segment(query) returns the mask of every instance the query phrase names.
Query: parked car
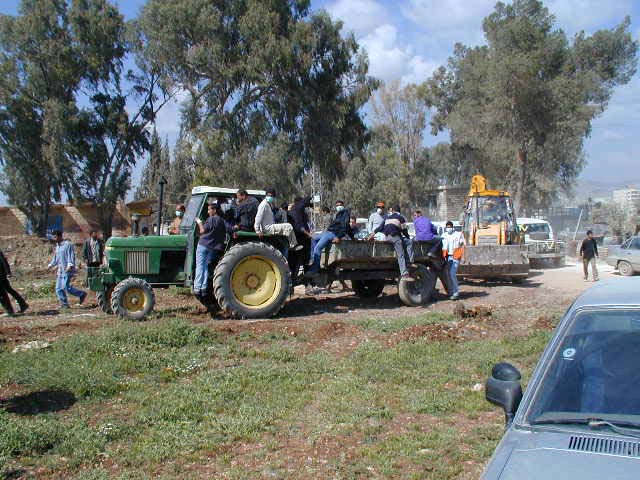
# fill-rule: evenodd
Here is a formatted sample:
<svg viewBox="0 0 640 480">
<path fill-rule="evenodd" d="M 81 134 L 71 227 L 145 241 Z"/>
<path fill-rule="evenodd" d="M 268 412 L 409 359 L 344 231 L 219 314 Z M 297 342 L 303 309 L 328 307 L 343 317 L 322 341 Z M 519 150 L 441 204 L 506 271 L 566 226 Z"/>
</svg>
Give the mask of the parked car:
<svg viewBox="0 0 640 480">
<path fill-rule="evenodd" d="M 506 430 L 482 477 L 486 480 L 544 480 L 570 478 L 585 480 L 607 479 L 628 480 L 640 478 L 640 370 L 637 365 L 640 354 L 640 277 L 628 279 L 613 279 L 594 286 L 581 295 L 565 314 L 540 359 L 523 396 L 518 369 L 507 363 L 496 364 L 486 385 L 486 400 L 503 407 L 506 419 Z"/>
<path fill-rule="evenodd" d="M 636 273 L 640 272 L 640 236 L 633 236 L 626 240 L 623 244 L 618 246 L 610 245 L 608 248 L 608 254 L 606 260 L 608 264 L 618 269 L 621 275 L 630 276 Z"/>
</svg>

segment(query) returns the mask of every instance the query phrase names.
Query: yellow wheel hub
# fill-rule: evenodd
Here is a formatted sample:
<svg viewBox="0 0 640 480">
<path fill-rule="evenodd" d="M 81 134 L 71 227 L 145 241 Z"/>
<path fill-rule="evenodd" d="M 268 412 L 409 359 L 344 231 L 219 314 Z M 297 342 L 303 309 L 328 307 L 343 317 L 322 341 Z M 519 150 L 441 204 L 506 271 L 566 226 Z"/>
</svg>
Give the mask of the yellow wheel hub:
<svg viewBox="0 0 640 480">
<path fill-rule="evenodd" d="M 143 290 L 139 288 L 131 288 L 126 291 L 123 296 L 123 306 L 129 311 L 136 312 L 141 311 L 145 308 L 146 302 L 146 297 Z"/>
<path fill-rule="evenodd" d="M 251 256 L 245 258 L 237 264 L 231 274 L 231 284 L 233 293 L 236 299 L 241 303 L 250 308 L 259 308 L 269 304 L 276 299 L 282 288 L 282 282 L 280 273 L 275 262 L 267 258 L 260 256 Z"/>
</svg>

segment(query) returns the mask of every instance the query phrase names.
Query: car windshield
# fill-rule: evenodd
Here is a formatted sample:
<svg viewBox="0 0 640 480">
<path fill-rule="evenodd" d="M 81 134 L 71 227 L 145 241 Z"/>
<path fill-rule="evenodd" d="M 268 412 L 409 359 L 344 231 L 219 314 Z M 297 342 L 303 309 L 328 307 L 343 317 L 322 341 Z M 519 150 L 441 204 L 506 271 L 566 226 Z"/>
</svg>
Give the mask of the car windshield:
<svg viewBox="0 0 640 480">
<path fill-rule="evenodd" d="M 543 380 L 528 410 L 527 423 L 539 423 L 545 419 L 554 419 L 584 417 L 586 413 L 589 418 L 614 418 L 618 420 L 622 417 L 632 421 L 640 422 L 640 369 L 637 362 L 640 357 L 640 310 L 596 310 L 578 313 L 569 327 L 563 341 L 553 354 Z"/>
<path fill-rule="evenodd" d="M 545 223 L 537 223 L 533 224 L 527 224 L 521 225 L 521 230 L 527 234 L 540 233 L 549 233 L 550 231 L 549 225 Z"/>
</svg>

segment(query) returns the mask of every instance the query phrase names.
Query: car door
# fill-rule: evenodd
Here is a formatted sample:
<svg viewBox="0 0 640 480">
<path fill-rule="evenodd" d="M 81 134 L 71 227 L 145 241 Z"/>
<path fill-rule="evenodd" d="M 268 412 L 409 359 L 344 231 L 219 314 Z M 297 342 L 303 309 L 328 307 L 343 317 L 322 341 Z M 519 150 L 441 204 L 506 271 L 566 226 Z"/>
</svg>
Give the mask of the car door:
<svg viewBox="0 0 640 480">
<path fill-rule="evenodd" d="M 640 271 L 640 236 L 633 238 L 629 245 L 628 249 L 625 250 L 626 253 L 623 255 L 629 257 L 629 261 L 633 267 L 636 272 Z"/>
</svg>

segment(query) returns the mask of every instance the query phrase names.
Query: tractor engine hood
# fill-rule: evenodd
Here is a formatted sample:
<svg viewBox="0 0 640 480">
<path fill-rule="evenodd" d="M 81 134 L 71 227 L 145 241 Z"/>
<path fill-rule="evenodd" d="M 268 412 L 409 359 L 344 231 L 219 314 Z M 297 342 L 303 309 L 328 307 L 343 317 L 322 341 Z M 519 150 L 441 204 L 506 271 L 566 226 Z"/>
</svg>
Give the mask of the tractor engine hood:
<svg viewBox="0 0 640 480">
<path fill-rule="evenodd" d="M 145 249 L 162 248 L 173 249 L 186 248 L 187 244 L 187 235 L 164 235 L 162 236 L 142 236 L 120 237 L 112 237 L 108 239 L 105 246 L 107 250 L 118 249 Z"/>
</svg>

